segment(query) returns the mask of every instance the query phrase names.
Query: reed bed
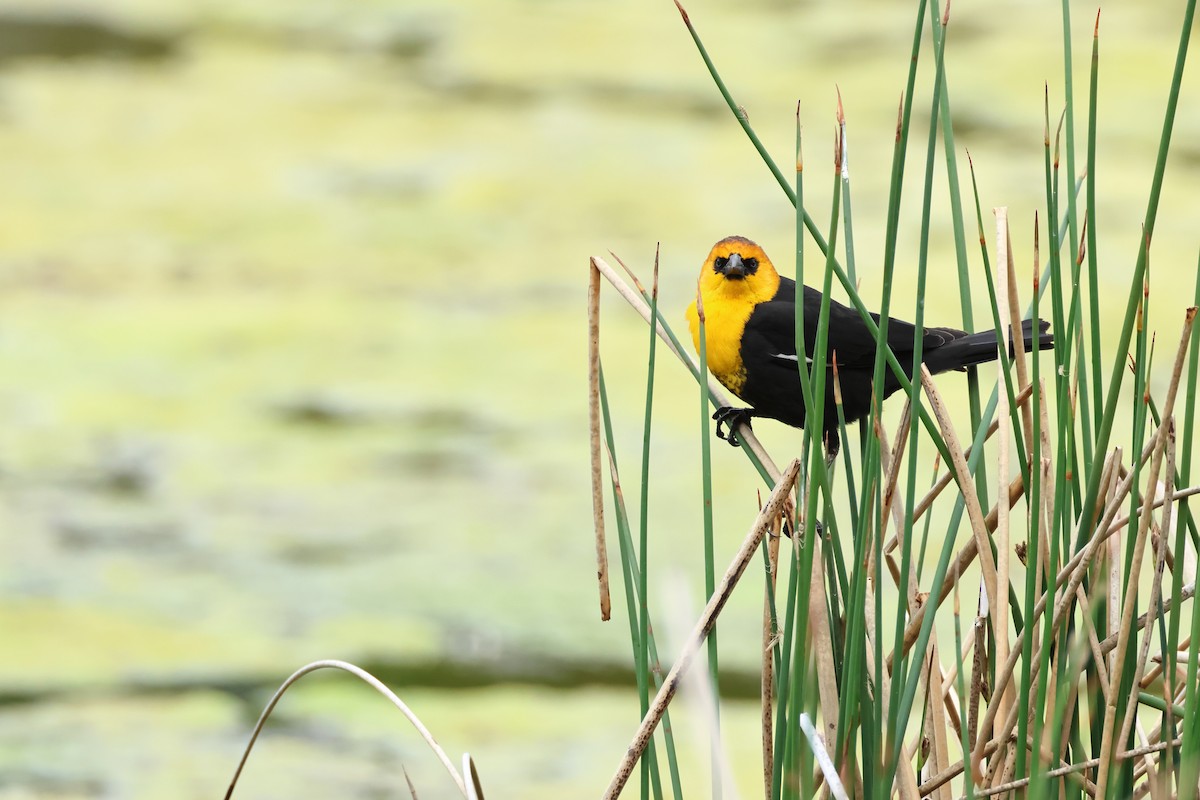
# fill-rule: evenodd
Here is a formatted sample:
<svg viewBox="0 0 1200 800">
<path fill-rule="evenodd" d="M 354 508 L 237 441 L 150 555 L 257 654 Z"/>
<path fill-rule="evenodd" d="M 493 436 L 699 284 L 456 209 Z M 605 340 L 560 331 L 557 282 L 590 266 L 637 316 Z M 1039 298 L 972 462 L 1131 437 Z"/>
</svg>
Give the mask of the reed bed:
<svg viewBox="0 0 1200 800">
<path fill-rule="evenodd" d="M 650 291 L 621 260 L 619 271 L 598 255 L 590 260 L 589 322 L 592 470 L 602 617 L 611 610 L 606 520 L 616 520 L 619 563 L 643 718 L 603 797 L 637 790 L 642 798 L 683 797 L 668 709 L 682 675 L 703 652 L 714 693 L 720 685 L 715 640 L 719 613 L 733 590 L 763 593 L 762 791 L 765 798 L 1018 797 L 1195 799 L 1200 791 L 1200 614 L 1195 613 L 1195 557 L 1200 541 L 1191 500 L 1200 490 L 1192 481 L 1200 333 L 1200 268 L 1191 299 L 1163 319 L 1149 319 L 1151 246 L 1195 12 L 1195 0 L 1182 3 L 1177 55 L 1142 222 L 1128 252 L 1127 301 L 1115 344 L 1102 344 L 1099 294 L 1095 200 L 1100 21 L 1092 27 L 1084 151 L 1077 146 L 1070 3 L 1061 4 L 1065 108 L 1052 110 L 1047 92 L 1044 117 L 1045 200 L 1031 252 L 1013 252 L 1010 219 L 1001 207 L 987 226 L 969 158 L 971 197 L 962 195 L 946 54 L 951 12 L 917 0 L 906 88 L 898 112 L 881 270 L 882 295 L 864 302 L 857 289 L 847 125 L 839 103 L 832 159 L 832 203 L 822 228 L 805 205 L 805 172 L 804 144 L 798 111 L 794 175 L 785 175 L 756 135 L 682 5 L 681 18 L 733 116 L 796 211 L 795 279 L 846 299 L 882 342 L 891 317 L 901 199 L 911 176 L 919 177 L 922 215 L 915 281 L 919 298 L 926 287 L 937 166 L 947 178 L 963 329 L 974 330 L 972 291 L 984 285 L 997 335 L 1000 361 L 968 371 L 970 428 L 957 427 L 919 358 L 924 304 L 896 315 L 916 321 L 918 349 L 912 364 L 901 365 L 886 344 L 877 348 L 874 377 L 878 397 L 888 370 L 900 377 L 905 407 L 899 426 L 888 432 L 877 402 L 858 439 L 828 471 L 818 439 L 806 434 L 782 471 L 747 426 L 737 432 L 747 459 L 771 493 L 735 555 L 721 557 L 713 540 L 709 412 L 731 400 L 658 309 L 657 256 Z M 691 373 L 698 384 L 707 605 L 681 652 L 661 663 L 650 600 L 655 578 L 646 549 L 657 342 Z M 601 363 L 601 299 L 605 282 L 648 322 L 650 337 L 637 512 L 626 509 Z M 837 414 L 846 444 L 843 409 L 824 407 L 825 382 L 838 380 L 820 339 L 811 366 L 798 359 L 808 420 L 815 431 L 826 414 Z M 1053 352 L 1026 354 L 1013 331 L 1029 316 L 1048 319 L 1056 338 Z M 909 134 L 927 129 L 923 161 L 909 165 Z M 913 125 L 914 98 L 929 89 L 925 125 Z M 742 576 L 753 558 L 762 559 L 763 585 Z M 721 797 L 724 783 L 714 754 L 710 794 Z M 921 63 L 931 62 L 929 85 L 917 87 Z M 977 226 L 967 231 L 972 202 Z"/>
</svg>

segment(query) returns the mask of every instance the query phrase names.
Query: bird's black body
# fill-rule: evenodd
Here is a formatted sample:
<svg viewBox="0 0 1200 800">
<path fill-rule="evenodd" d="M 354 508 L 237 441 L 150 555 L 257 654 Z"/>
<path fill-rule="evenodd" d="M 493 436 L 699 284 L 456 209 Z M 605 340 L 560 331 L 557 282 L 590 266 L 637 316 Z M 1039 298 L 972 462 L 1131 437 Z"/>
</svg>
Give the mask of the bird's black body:
<svg viewBox="0 0 1200 800">
<path fill-rule="evenodd" d="M 771 299 L 754 306 L 743 332 L 739 349 L 746 376 L 738 396 L 752 405 L 753 409 L 721 409 L 716 418 L 732 426 L 751 417 L 769 417 L 796 427 L 805 427 L 806 415 L 795 352 L 795 320 L 796 284 L 781 276 L 778 289 Z M 836 357 L 843 412 L 847 424 L 859 420 L 869 414 L 872 395 L 876 341 L 857 311 L 831 299 L 829 308 L 826 392 L 823 431 L 828 453 L 833 456 L 840 447 L 832 365 Z M 949 328 L 925 328 L 922 341 L 922 363 L 934 374 L 997 360 L 998 354 L 997 336 L 994 331 L 972 334 Z M 887 331 L 887 341 L 907 375 L 911 378 L 915 328 L 911 323 L 890 318 Z M 815 350 L 822 294 L 806 285 L 803 296 L 806 358 Z M 1052 348 L 1053 342 L 1046 321 L 1040 321 L 1035 343 L 1032 321 L 1026 320 L 1022 325 L 1025 350 Z M 900 389 L 900 384 L 892 370 L 884 366 L 883 399 Z"/>
</svg>

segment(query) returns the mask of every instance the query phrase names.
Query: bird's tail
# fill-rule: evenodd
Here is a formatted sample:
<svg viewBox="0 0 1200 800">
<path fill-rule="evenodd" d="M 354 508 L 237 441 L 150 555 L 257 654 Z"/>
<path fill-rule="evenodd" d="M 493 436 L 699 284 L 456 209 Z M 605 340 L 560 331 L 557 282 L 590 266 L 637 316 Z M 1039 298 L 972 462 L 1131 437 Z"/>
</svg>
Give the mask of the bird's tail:
<svg viewBox="0 0 1200 800">
<path fill-rule="evenodd" d="M 932 374 L 953 370 L 961 370 L 969 366 L 990 362 L 998 359 L 999 347 L 997 341 L 997 332 L 993 331 L 967 334 L 929 352 L 924 362 Z M 1022 329 L 1025 351 L 1052 349 L 1054 345 L 1053 335 L 1049 333 L 1049 323 L 1044 320 L 1037 320 L 1038 331 L 1035 338 L 1033 320 L 1023 320 Z M 1011 358 L 1014 350 L 1010 344 L 1009 354 Z"/>
</svg>

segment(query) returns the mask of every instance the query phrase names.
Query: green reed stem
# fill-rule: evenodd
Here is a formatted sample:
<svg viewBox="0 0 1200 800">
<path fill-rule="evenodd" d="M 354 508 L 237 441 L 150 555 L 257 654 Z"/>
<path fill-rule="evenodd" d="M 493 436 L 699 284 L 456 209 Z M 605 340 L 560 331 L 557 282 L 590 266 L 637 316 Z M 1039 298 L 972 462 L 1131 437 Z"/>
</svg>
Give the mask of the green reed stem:
<svg viewBox="0 0 1200 800">
<path fill-rule="evenodd" d="M 910 419 L 906 507 L 911 512 L 916 502 L 918 455 L 917 421 L 922 404 L 918 375 L 922 365 L 924 332 L 924 301 L 928 262 L 928 246 L 934 170 L 937 146 L 937 126 L 944 80 L 945 34 L 941 36 L 934 34 L 936 63 L 932 105 L 930 110 L 919 252 L 912 366 L 914 378 L 909 397 L 911 412 Z M 919 655 L 914 660 L 900 695 L 901 682 L 893 680 L 886 752 L 888 756 L 884 773 L 884 785 L 889 786 L 894 778 L 905 730 L 917 690 L 924 659 Z M 897 605 L 894 642 L 902 642 L 906 619 L 908 587 L 911 570 L 913 542 L 913 516 L 907 512 L 904 522 L 900 574 L 898 585 L 902 600 Z M 893 664 L 893 675 L 905 675 L 905 658 L 901 657 Z M 941 26 L 935 15 L 931 15 L 931 22 L 936 32 Z M 920 655 L 925 652 L 923 648 L 916 651 Z"/>
<path fill-rule="evenodd" d="M 790 666 L 795 628 L 799 569 L 798 562 L 799 548 L 793 540 L 792 556 L 789 560 L 790 566 L 784 624 L 782 630 L 782 650 L 789 658 L 788 664 L 782 665 L 776 670 L 777 680 L 776 695 L 777 699 L 771 800 L 781 800 L 782 782 L 782 774 L 791 733 L 793 728 L 798 729 L 798 725 L 789 725 L 790 718 L 787 712 L 792 672 Z"/>
<path fill-rule="evenodd" d="M 1177 484 L 1185 486 L 1190 485 L 1195 429 L 1198 374 L 1200 367 L 1200 325 L 1193 325 L 1190 346 L 1184 413 L 1181 418 L 1182 427 L 1180 456 L 1177 465 Z M 1190 498 L 1185 498 L 1178 503 L 1178 521 L 1173 552 L 1177 554 L 1184 552 L 1184 529 L 1194 524 L 1194 517 L 1191 510 Z M 1173 603 L 1170 614 L 1168 642 L 1173 644 L 1181 641 L 1179 637 L 1181 618 L 1180 603 Z M 1175 677 L 1177 661 L 1174 645 L 1164 649 L 1165 661 L 1164 675 Z M 1175 568 L 1172 572 L 1172 597 L 1180 597 L 1183 584 L 1183 571 Z M 1198 265 L 1195 283 L 1193 306 L 1200 307 L 1200 265 Z M 1173 718 L 1165 733 L 1169 734 L 1167 741 L 1174 741 L 1176 733 Z M 1194 633 L 1189 655 L 1194 662 L 1197 656 L 1197 643 Z M 1163 756 L 1167 763 L 1173 763 L 1175 752 L 1172 746 Z M 1185 703 L 1188 708 L 1195 708 L 1195 700 L 1189 699 Z M 1200 616 L 1193 607 L 1193 618 Z M 1173 679 L 1168 685 L 1174 688 Z"/>
<path fill-rule="evenodd" d="M 640 583 L 628 517 L 618 476 L 610 413 L 602 365 L 599 374 L 599 390 L 606 441 L 610 458 L 612 488 L 618 528 L 623 580 L 626 598 L 635 662 L 635 675 L 640 701 L 642 705 L 641 716 L 644 717 L 649 704 L 649 672 L 646 654 L 649 650 L 642 645 L 642 632 L 638 610 L 642 605 L 637 596 L 635 589 Z M 652 739 L 643 757 L 642 786 L 643 797 L 648 796 L 650 785 L 654 786 L 656 800 L 662 800 L 661 779 L 658 770 L 655 744 Z"/>
<path fill-rule="evenodd" d="M 1097 226 L 1096 217 L 1096 138 L 1098 103 L 1098 28 L 1100 16 L 1098 11 L 1094 30 L 1090 72 L 1089 93 L 1087 159 L 1087 214 L 1085 222 L 1087 229 L 1088 292 L 1090 314 L 1091 366 L 1094 413 L 1099 414 L 1103 406 L 1101 380 L 1102 372 L 1100 334 L 1102 322 L 1099 309 Z M 1103 452 L 1104 448 L 1096 448 L 1094 452 Z"/>
<path fill-rule="evenodd" d="M 963 329 L 974 333 L 973 303 L 967 251 L 967 241 L 950 102 L 948 77 L 943 73 L 943 84 L 940 99 L 940 113 L 948 192 L 950 201 Z M 982 414 L 978 368 L 967 367 L 968 397 L 972 429 L 979 428 Z M 986 462 L 981 462 L 979 478 L 976 482 L 977 493 L 982 507 L 986 508 L 990 505 L 988 501 Z M 938 25 L 936 15 L 930 15 L 931 27 L 935 48 L 941 50 L 944 46 L 942 42 L 943 29 L 948 19 Z"/>
<path fill-rule="evenodd" d="M 650 474 L 650 454 L 657 336 L 654 326 L 649 326 L 649 350 L 647 374 L 641 470 L 639 552 L 640 574 L 638 584 L 638 594 L 640 610 L 639 621 L 639 667 L 648 669 L 649 661 L 648 635 L 649 631 L 648 607 L 647 603 L 649 566 L 648 545 L 648 498 Z M 658 253 L 656 248 L 656 253 L 650 304 L 652 317 L 656 314 L 658 302 Z M 644 759 L 641 765 L 643 800 L 647 797 L 650 762 Z M 642 704 L 641 712 L 644 717 L 649 707 L 648 692 L 643 692 L 639 698 Z"/>
<path fill-rule="evenodd" d="M 699 410 L 702 469 L 702 507 L 704 531 L 704 559 L 706 599 L 711 599 L 716 587 L 712 497 L 712 476 L 710 420 L 708 410 L 709 401 L 707 385 L 708 375 L 707 358 L 706 317 L 699 291 L 697 296 L 699 327 L 700 406 Z M 717 629 L 715 623 L 706 641 L 709 674 L 714 696 L 719 699 L 719 674 L 717 636 Z M 712 789 L 714 796 L 720 796 L 722 786 L 719 771 L 719 754 L 714 752 L 711 759 L 712 775 Z M 719 726 L 720 702 L 715 702 L 714 711 L 718 732 Z"/>
<path fill-rule="evenodd" d="M 828 333 L 833 269 L 831 264 L 838 233 L 840 202 L 840 151 L 835 157 L 835 173 L 829 237 L 830 245 L 826 259 L 822 301 L 819 313 L 815 346 L 812 353 L 811 388 L 811 406 L 806 421 L 806 428 L 814 433 L 810 440 L 808 465 L 810 469 L 809 484 L 805 498 L 805 532 L 801 557 L 801 575 L 806 578 L 811 574 L 816 538 L 822 534 L 811 522 L 817 518 L 817 494 L 827 472 L 824 459 L 811 457 L 822 438 L 814 434 L 824 430 L 825 388 L 827 373 Z M 810 656 L 807 644 L 809 604 L 815 599 L 806 593 L 799 599 L 794 665 L 792 679 L 791 720 L 797 720 L 805 707 Z M 807 777 L 798 760 L 803 748 L 789 748 L 784 774 L 784 798 L 792 796 L 790 789 L 802 786 Z M 804 365 L 805 359 L 797 357 L 797 365 Z M 798 311 L 798 325 L 804 319 Z M 797 307 L 804 305 L 802 299 L 798 298 Z M 798 328 L 797 336 L 802 336 L 802 328 Z M 824 603 L 824 597 L 815 600 Z M 806 376 L 802 370 L 801 381 Z M 802 284 L 796 288 L 802 292 Z"/>
<path fill-rule="evenodd" d="M 1195 11 L 1196 0 L 1188 0 L 1185 12 L 1176 59 L 1145 216 L 1143 237 L 1139 241 L 1139 248 L 1125 314 L 1104 404 L 1104 413 L 1097 431 L 1096 453 L 1106 452 L 1110 439 L 1121 385 L 1123 380 L 1124 360 L 1130 344 L 1135 311 L 1140 300 L 1140 289 L 1146 267 L 1146 251 L 1140 242 L 1152 238 L 1161 194 L 1161 190 L 1172 133 Z M 1093 469 L 1090 474 L 1083 500 L 1075 545 L 1077 550 L 1091 533 L 1095 522 L 1095 505 L 1099 490 L 1101 470 Z"/>
</svg>

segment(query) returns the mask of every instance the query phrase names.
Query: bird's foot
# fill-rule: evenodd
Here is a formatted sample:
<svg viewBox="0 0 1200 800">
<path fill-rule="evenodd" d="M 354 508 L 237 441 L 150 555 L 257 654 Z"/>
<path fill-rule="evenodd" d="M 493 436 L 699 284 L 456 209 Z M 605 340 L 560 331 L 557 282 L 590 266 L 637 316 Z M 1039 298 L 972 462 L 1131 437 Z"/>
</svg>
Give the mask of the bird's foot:
<svg viewBox="0 0 1200 800">
<path fill-rule="evenodd" d="M 841 444 L 840 439 L 836 431 L 826 431 L 824 445 L 825 455 L 824 463 L 825 463 L 826 472 L 831 472 L 834 464 L 840 451 Z"/>
<path fill-rule="evenodd" d="M 717 409 L 712 417 L 716 422 L 716 434 L 718 438 L 728 441 L 734 447 L 740 446 L 741 442 L 734 431 L 738 426 L 743 424 L 749 427 L 752 417 L 752 409 L 725 406 Z M 725 426 L 728 430 L 723 430 L 721 426 Z"/>
</svg>

